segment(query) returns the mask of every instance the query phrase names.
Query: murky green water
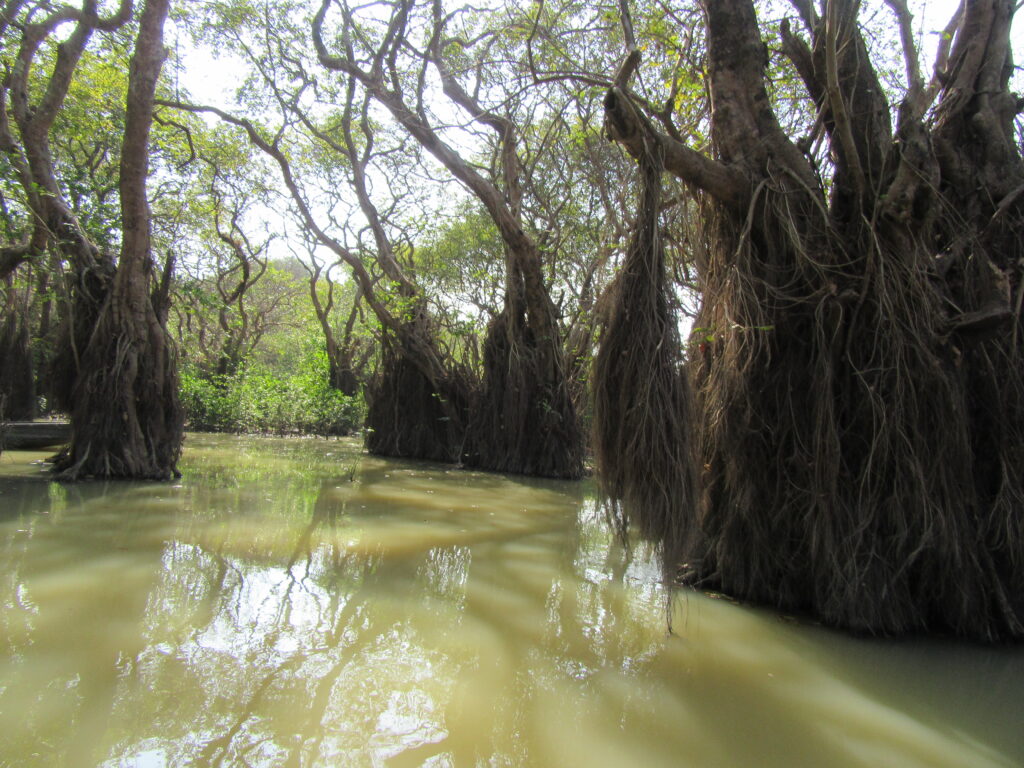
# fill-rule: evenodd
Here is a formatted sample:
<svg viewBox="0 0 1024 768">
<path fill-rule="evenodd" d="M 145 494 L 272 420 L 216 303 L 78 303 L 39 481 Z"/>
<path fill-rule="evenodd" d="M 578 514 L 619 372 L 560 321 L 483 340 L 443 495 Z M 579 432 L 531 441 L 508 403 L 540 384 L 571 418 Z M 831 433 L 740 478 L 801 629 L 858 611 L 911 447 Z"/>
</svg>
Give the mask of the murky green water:
<svg viewBox="0 0 1024 768">
<path fill-rule="evenodd" d="M 61 486 L 45 480 L 34 454 L 11 452 L 0 457 L 0 766 L 867 766 L 1024 766 L 1024 650 L 916 642 L 886 643 L 854 639 L 705 597 L 689 596 L 675 608 L 675 635 L 666 634 L 663 590 L 644 551 L 629 556 L 614 544 L 585 484 L 532 481 L 361 457 L 354 442 L 189 437 L 178 484 L 90 484 Z"/>
</svg>

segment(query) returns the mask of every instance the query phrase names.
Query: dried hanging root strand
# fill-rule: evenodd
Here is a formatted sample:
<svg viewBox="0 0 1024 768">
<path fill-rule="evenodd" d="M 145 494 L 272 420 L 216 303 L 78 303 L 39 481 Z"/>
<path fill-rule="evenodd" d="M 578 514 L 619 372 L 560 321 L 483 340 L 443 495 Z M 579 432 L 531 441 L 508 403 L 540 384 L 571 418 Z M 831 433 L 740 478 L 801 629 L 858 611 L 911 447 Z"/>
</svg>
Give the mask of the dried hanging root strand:
<svg viewBox="0 0 1024 768">
<path fill-rule="evenodd" d="M 643 537 L 660 542 L 668 579 L 672 579 L 694 525 L 695 483 L 693 465 L 689 455 L 691 411 L 689 385 L 683 371 L 676 320 L 670 308 L 664 249 L 659 231 L 662 161 L 659 145 L 653 140 L 646 142 L 639 163 L 641 189 L 636 225 L 612 293 L 611 310 L 605 323 L 593 369 L 594 422 L 594 449 L 601 491 L 623 530 L 632 523 Z"/>
</svg>

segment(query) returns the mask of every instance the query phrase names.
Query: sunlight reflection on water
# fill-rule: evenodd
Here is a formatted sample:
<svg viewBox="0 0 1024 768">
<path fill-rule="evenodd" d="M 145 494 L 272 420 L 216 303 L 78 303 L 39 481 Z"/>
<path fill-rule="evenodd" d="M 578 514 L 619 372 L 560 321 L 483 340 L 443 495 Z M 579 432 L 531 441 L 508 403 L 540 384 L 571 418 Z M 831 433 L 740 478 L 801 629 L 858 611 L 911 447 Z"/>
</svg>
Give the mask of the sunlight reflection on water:
<svg viewBox="0 0 1024 768">
<path fill-rule="evenodd" d="M 693 593 L 676 601 L 673 636 L 666 633 L 664 592 L 648 549 L 625 550 L 613 540 L 588 484 L 528 480 L 362 456 L 352 441 L 281 440 L 192 435 L 187 444 L 180 484 L 104 483 L 60 486 L 42 477 L 33 453 L 0 456 L 0 765 L 182 766 L 186 765 L 351 766 L 730 766 L 1021 765 L 1024 759 L 1019 713 L 1024 702 L 1024 653 L 927 641 L 888 643 L 851 638 Z"/>
</svg>

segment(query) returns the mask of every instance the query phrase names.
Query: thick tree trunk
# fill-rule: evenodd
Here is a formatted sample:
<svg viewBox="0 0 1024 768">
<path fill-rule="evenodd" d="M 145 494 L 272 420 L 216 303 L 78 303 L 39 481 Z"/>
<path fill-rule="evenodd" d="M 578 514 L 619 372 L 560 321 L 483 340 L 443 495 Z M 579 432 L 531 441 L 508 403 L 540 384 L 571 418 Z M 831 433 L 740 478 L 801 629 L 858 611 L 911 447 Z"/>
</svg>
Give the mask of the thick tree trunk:
<svg viewBox="0 0 1024 768">
<path fill-rule="evenodd" d="M 1024 637 L 1024 498 L 1021 471 L 1024 436 L 1019 300 L 1024 174 L 1011 131 L 1017 100 L 1008 92 L 1010 0 L 971 1 L 931 132 L 911 97 L 903 104 L 892 141 L 889 114 L 857 28 L 854 0 L 829 0 L 822 18 L 809 17 L 813 41 L 809 48 L 784 29 L 785 45 L 818 104 L 836 163 L 827 195 L 799 148 L 781 132 L 764 88 L 765 57 L 751 0 L 706 1 L 713 144 L 724 173 L 680 174 L 704 192 L 711 253 L 701 272 L 703 303 L 696 323 L 702 341 L 689 362 L 696 398 L 695 432 L 702 489 L 698 511 L 678 510 L 696 528 L 686 551 L 690 579 L 745 599 L 811 613 L 827 623 L 873 633 L 938 632 L 989 640 Z M 706 181 L 738 173 L 747 181 L 723 190 Z"/>
<path fill-rule="evenodd" d="M 1024 279 L 1024 162 L 1014 136 L 1014 121 L 1022 105 L 1007 88 L 1013 69 L 1008 38 L 1015 4 L 1009 0 L 970 3 L 950 58 L 949 77 L 940 96 L 933 139 L 938 165 L 940 202 L 934 223 L 939 270 L 955 309 L 949 323 L 969 421 L 974 517 L 972 532 L 978 539 L 978 565 L 988 577 L 985 608 L 991 615 L 1004 617 L 1010 635 L 1024 636 L 1024 475 L 1024 321 L 1022 314 Z"/>
<path fill-rule="evenodd" d="M 331 388 L 336 390 L 348 397 L 354 397 L 358 395 L 360 387 L 360 381 L 353 367 L 353 362 L 350 355 L 342 354 L 341 350 L 336 349 L 333 357 L 329 356 L 328 384 Z"/>
<path fill-rule="evenodd" d="M 30 421 L 37 416 L 37 408 L 33 357 L 30 343 L 29 316 L 27 309 L 16 295 L 14 286 L 9 284 L 7 298 L 0 321 L 0 420 Z"/>
<path fill-rule="evenodd" d="M 469 390 L 465 375 L 458 369 L 441 365 L 433 334 L 426 316 L 411 320 L 395 334 L 385 334 L 379 371 L 367 386 L 366 446 L 370 452 L 379 455 L 456 463 L 460 461 L 466 436 Z"/>
<path fill-rule="evenodd" d="M 747 216 L 719 205 L 713 212 L 717 259 L 708 269 L 699 326 L 716 330 L 716 343 L 693 365 L 700 403 L 706 506 L 701 510 L 702 547 L 694 553 L 702 578 L 733 594 L 795 610 L 810 610 L 828 622 L 873 632 L 942 631 L 985 638 L 1022 635 L 1021 571 L 1013 569 L 1021 544 L 1019 472 L 1014 472 L 1009 496 L 1017 503 L 997 509 L 976 491 L 980 473 L 994 494 L 1008 441 L 988 434 L 997 419 L 1020 442 L 1020 356 L 1003 348 L 1003 383 L 992 381 L 993 365 L 980 365 L 958 336 L 950 336 L 949 306 L 932 276 L 932 241 L 941 204 L 926 183 L 938 176 L 921 121 L 907 118 L 899 127 L 899 145 L 888 142 L 888 115 L 873 77 L 864 77 L 867 61 L 853 15 L 855 3 L 831 2 L 814 32 L 814 81 L 819 83 L 837 166 L 827 218 L 805 184 L 789 185 L 780 174 L 806 179 L 807 165 L 762 108 L 763 81 L 737 53 L 758 35 L 748 2 L 708 3 L 712 90 L 735 103 L 751 97 L 740 118 L 716 109 L 715 145 L 723 158 L 740 161 L 760 189 Z M 970 292 L 992 281 L 988 259 L 975 259 L 976 274 L 963 280 Z M 966 236 L 973 247 L 992 210 L 968 220 Z M 972 200 L 1005 198 L 971 178 Z M 769 153 L 759 160 L 749 132 L 753 130 Z M 1011 170 L 1004 141 L 999 147 L 1004 174 Z M 727 6 L 740 6 L 746 20 L 724 13 Z"/>
<path fill-rule="evenodd" d="M 919 121 L 901 124 L 900 145 L 888 145 L 887 114 L 878 100 L 862 103 L 881 90 L 863 74 L 867 63 L 850 3 L 832 2 L 815 30 L 813 82 L 818 82 L 837 163 L 827 219 L 805 185 L 787 186 L 773 166 L 799 179 L 808 169 L 763 109 L 741 110 L 750 123 L 716 110 L 715 144 L 724 159 L 742 158 L 748 175 L 762 189 L 746 217 L 718 205 L 713 212 L 718 257 L 708 268 L 699 326 L 716 330 L 716 342 L 693 366 L 699 396 L 706 504 L 701 512 L 702 548 L 692 553 L 704 580 L 736 595 L 796 610 L 810 610 L 828 622 L 874 632 L 937 630 L 989 638 L 1021 634 L 1020 576 L 993 567 L 1012 553 L 986 532 L 997 526 L 1019 547 L 1019 527 L 975 495 L 977 424 L 968 405 L 976 393 L 964 386 L 963 351 L 949 333 L 946 305 L 930 274 L 929 232 L 937 202 L 920 181 L 934 178 L 933 165 L 919 143 L 924 134 Z M 719 77 L 732 104 L 751 93 L 750 105 L 762 103 L 763 78 L 749 71 L 749 56 L 737 67 L 738 38 L 757 39 L 751 10 L 742 22 L 722 10 L 747 3 L 708 4 L 713 94 Z M 770 155 L 751 165 L 753 124 Z"/>
<path fill-rule="evenodd" d="M 382 354 L 377 372 L 367 384 L 366 446 L 371 453 L 400 458 L 412 458 L 455 463 L 460 461 L 465 438 L 470 387 L 468 378 L 454 361 L 445 359 L 437 340 L 437 330 L 417 289 L 408 283 L 402 288 L 404 299 L 412 304 L 408 317 L 395 327 L 382 329 Z M 386 312 L 377 316 L 394 321 L 396 317 Z"/>
<path fill-rule="evenodd" d="M 572 400 L 564 352 L 552 302 L 542 279 L 539 255 L 531 242 L 525 240 L 515 249 L 509 248 L 504 309 L 489 325 L 483 349 L 484 367 L 481 385 L 473 406 L 464 461 L 468 466 L 501 472 L 563 478 L 579 478 L 583 471 L 583 435 L 575 405 Z"/>
<path fill-rule="evenodd" d="M 122 251 L 109 293 L 83 349 L 71 397 L 72 442 L 56 464 L 63 477 L 120 477 L 166 479 L 175 475 L 182 437 L 183 419 L 177 391 L 176 362 L 160 308 L 154 304 L 149 209 L 145 188 L 148 169 L 148 141 L 156 82 L 164 56 L 162 36 L 169 0 L 147 0 L 141 15 L 140 28 L 131 65 L 120 179 L 123 232 Z"/>
</svg>

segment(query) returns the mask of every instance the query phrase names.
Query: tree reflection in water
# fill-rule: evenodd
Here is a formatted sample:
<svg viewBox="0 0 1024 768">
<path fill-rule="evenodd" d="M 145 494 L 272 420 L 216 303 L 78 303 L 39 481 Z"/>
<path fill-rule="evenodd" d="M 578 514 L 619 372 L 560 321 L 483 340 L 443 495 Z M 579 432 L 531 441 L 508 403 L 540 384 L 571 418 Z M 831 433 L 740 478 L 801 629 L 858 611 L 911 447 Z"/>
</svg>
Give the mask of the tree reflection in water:
<svg viewBox="0 0 1024 768">
<path fill-rule="evenodd" d="M 176 487 L 147 484 L 53 485 L 5 456 L 0 466 L 0 734 L 0 765 L 401 766 L 436 765 L 803 765 L 935 764 L 1010 765 L 1024 761 L 1016 714 L 1024 702 L 1024 659 L 1018 651 L 856 640 L 696 595 L 678 602 L 674 637 L 666 634 L 664 593 L 652 553 L 639 546 L 631 553 L 618 546 L 584 484 L 519 479 L 361 457 L 353 443 L 193 436 L 186 447 L 184 480 Z"/>
</svg>

